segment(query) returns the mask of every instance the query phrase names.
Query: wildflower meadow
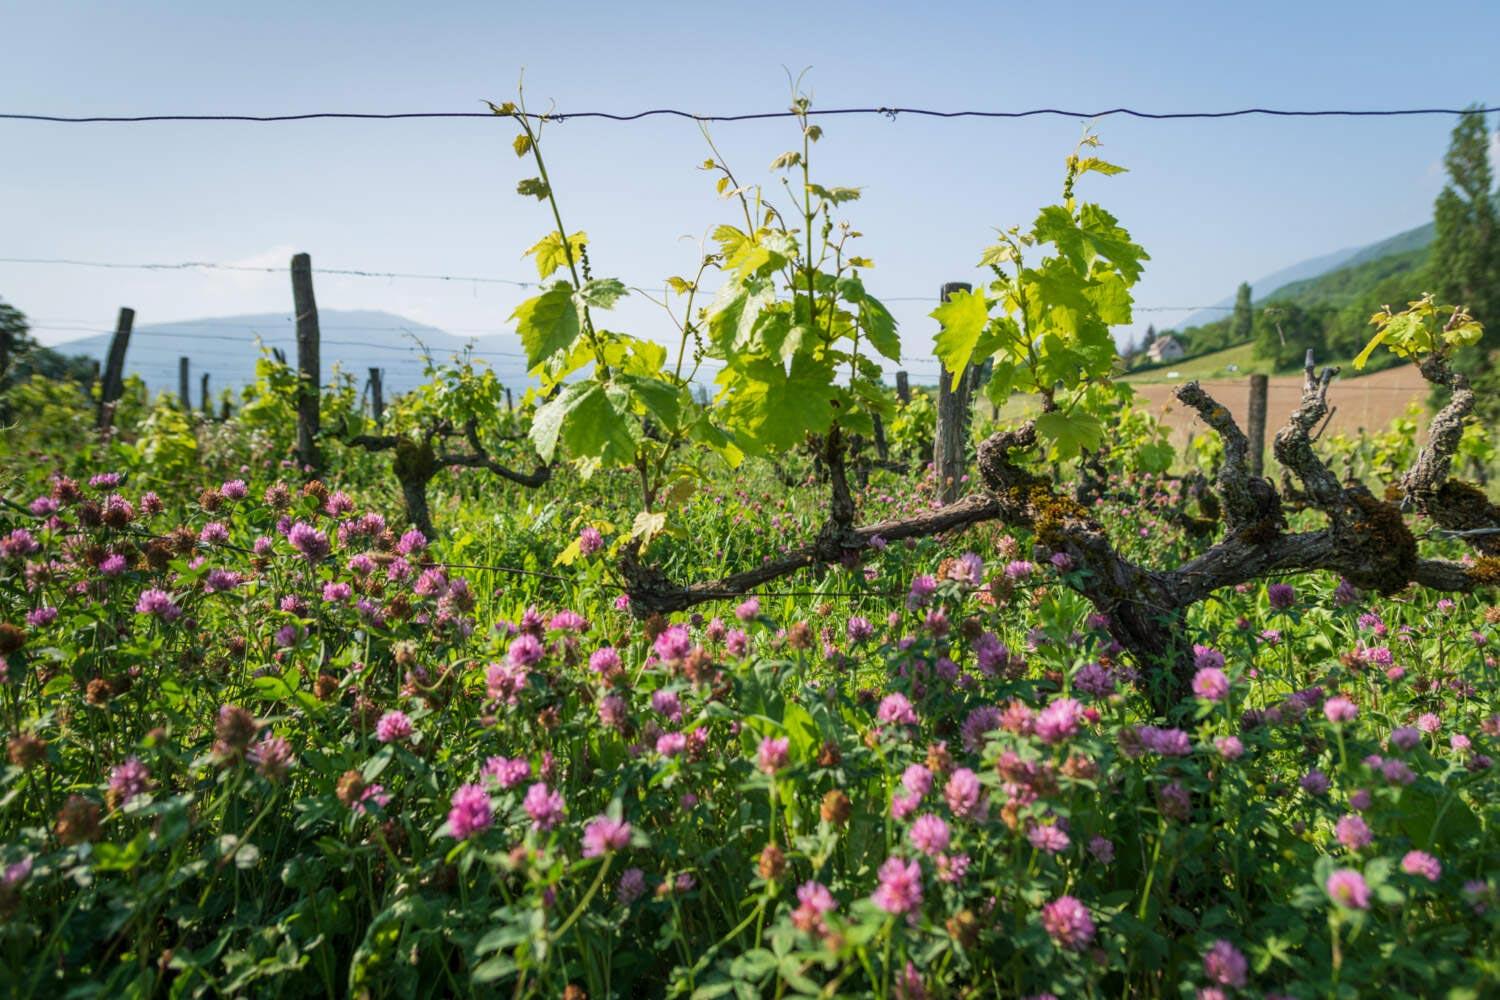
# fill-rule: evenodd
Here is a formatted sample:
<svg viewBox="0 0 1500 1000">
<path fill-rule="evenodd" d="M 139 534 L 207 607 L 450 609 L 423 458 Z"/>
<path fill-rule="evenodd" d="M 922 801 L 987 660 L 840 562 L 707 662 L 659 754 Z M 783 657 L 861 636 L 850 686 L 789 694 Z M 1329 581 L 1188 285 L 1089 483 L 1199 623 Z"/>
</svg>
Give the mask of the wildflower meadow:
<svg viewBox="0 0 1500 1000">
<path fill-rule="evenodd" d="M 784 217 L 742 189 L 708 259 L 726 286 L 669 350 L 594 322 L 625 288 L 592 272 L 603 252 L 567 230 L 543 165 L 537 116 L 502 105 L 539 177 L 521 185 L 557 225 L 533 250 L 544 288 L 515 317 L 537 385 L 512 409 L 491 372 L 465 358 L 429 365 L 429 381 L 376 419 L 338 374 L 316 394 L 317 437 L 305 425 L 308 380 L 269 354 L 232 413 L 213 420 L 129 384 L 112 400 L 38 377 L 7 389 L 0 497 L 0 993 L 15 997 L 644 997 L 1155 998 L 1492 997 L 1500 995 L 1500 617 L 1496 506 L 1457 473 L 1474 395 L 1449 353 L 1480 335 L 1463 309 L 1424 300 L 1378 318 L 1378 338 L 1442 389 L 1445 404 L 1404 476 L 1387 477 L 1316 437 L 1333 378 L 1308 364 L 1302 405 L 1274 442 L 1280 485 L 1248 470 L 1245 434 L 1195 382 L 1177 391 L 1222 447 L 1210 460 L 1175 453 L 1113 375 L 1112 324 L 1124 322 L 1144 253 L 1111 215 L 1073 190 L 1116 172 L 1087 139 L 1067 161 L 1063 200 L 985 252 L 995 285 L 954 293 L 937 311 L 936 353 L 954 373 L 991 361 L 991 398 L 1029 392 L 1041 405 L 1033 419 L 975 417 L 958 477 L 934 471 L 932 397 L 886 388 L 877 358 L 900 359 L 891 316 L 865 290 L 832 209 L 858 194 L 805 180 L 820 128 L 798 117 L 798 147 L 776 161 L 801 193 Z M 694 399 L 691 380 L 704 356 L 724 361 L 711 403 Z M 691 315 L 699 279 L 678 278 Z"/>
<path fill-rule="evenodd" d="M 1140 695 L 1141 678 L 1085 604 L 1063 586 L 1067 560 L 1034 558 L 1033 540 L 996 529 L 872 548 L 859 567 L 832 570 L 804 596 L 729 599 L 688 617 L 635 620 L 606 580 L 609 502 L 593 498 L 468 514 L 447 544 L 399 526 L 355 494 L 256 465 L 168 497 L 115 470 L 73 479 L 61 455 L 35 461 L 0 548 L 5 666 L 0 702 L 6 732 L 0 925 L 7 990 L 15 995 L 471 995 L 500 987 L 520 995 L 1181 996 L 1492 995 L 1497 924 L 1496 745 L 1500 735 L 1493 642 L 1500 613 L 1475 597 L 1437 600 L 1415 590 L 1380 599 L 1336 579 L 1303 578 L 1225 592 L 1196 618 L 1192 693 L 1161 718 Z M 800 490 L 739 487 L 696 500 L 703 547 L 748 561 L 806 520 Z M 1157 483 L 1135 482 L 1141 502 L 1101 507 L 1156 554 L 1180 543 L 1151 511 Z M 930 505 L 929 483 L 869 488 L 868 506 Z M 575 540 L 591 551 L 558 574 L 551 557 Z M 455 568 L 448 563 L 515 565 L 545 577 Z"/>
</svg>

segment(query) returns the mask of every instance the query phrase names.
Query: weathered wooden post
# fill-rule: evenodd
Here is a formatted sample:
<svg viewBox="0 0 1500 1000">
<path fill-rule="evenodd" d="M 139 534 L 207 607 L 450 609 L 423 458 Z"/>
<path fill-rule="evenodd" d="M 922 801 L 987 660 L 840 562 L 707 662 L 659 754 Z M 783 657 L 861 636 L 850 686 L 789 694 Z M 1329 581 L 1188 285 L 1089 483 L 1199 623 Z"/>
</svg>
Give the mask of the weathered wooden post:
<svg viewBox="0 0 1500 1000">
<path fill-rule="evenodd" d="M 313 288 L 310 254 L 300 253 L 291 258 L 291 273 L 295 315 L 299 388 L 297 430 L 297 461 L 314 476 L 318 474 L 320 466 L 316 440 L 319 432 L 320 342 L 317 311 Z"/>
<path fill-rule="evenodd" d="M 190 358 L 186 356 L 180 356 L 178 368 L 178 398 L 181 409 L 185 412 L 191 410 L 189 388 Z"/>
<path fill-rule="evenodd" d="M 889 461 L 889 449 L 882 418 L 878 412 L 872 415 L 874 442 L 878 459 L 882 462 Z"/>
<path fill-rule="evenodd" d="M 98 412 L 98 425 L 102 428 L 107 425 L 107 416 L 112 416 L 112 406 L 123 393 L 123 368 L 134 319 L 134 310 L 123 306 L 118 313 L 117 326 L 110 343 L 101 389 L 101 394 Z"/>
<path fill-rule="evenodd" d="M 1268 376 L 1264 374 L 1252 374 L 1250 378 L 1247 430 L 1250 452 L 1250 475 L 1255 476 L 1263 476 L 1267 412 L 1268 386 Z"/>
<path fill-rule="evenodd" d="M 507 412 L 514 412 L 514 407 L 512 393 L 511 389 L 508 386 L 505 390 L 506 400 Z"/>
<path fill-rule="evenodd" d="M 905 371 L 898 371 L 896 374 L 896 390 L 898 398 L 902 404 L 909 404 L 911 400 L 911 396 L 908 373 Z"/>
<path fill-rule="evenodd" d="M 381 370 L 377 367 L 370 367 L 369 373 L 371 401 L 373 418 L 377 426 L 383 424 L 383 411 L 384 407 L 383 398 L 382 375 Z"/>
<path fill-rule="evenodd" d="M 961 375 L 955 387 L 953 374 L 940 365 L 937 425 L 934 446 L 934 467 L 937 477 L 939 498 L 945 502 L 956 500 L 961 490 L 973 387 L 977 380 L 977 370 L 971 365 Z M 945 303 L 957 291 L 972 291 L 972 285 L 956 282 L 944 284 L 940 300 Z"/>
<path fill-rule="evenodd" d="M 201 409 L 204 419 L 211 419 L 212 413 L 209 392 L 210 374 L 206 372 L 201 375 L 201 387 L 200 391 Z"/>
</svg>

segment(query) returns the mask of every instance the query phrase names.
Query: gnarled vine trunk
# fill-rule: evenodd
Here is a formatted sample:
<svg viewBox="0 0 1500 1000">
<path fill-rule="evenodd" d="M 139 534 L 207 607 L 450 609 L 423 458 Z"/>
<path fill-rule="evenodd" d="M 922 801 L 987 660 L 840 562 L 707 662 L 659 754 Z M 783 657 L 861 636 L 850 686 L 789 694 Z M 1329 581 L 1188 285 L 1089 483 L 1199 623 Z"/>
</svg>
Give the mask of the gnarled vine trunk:
<svg viewBox="0 0 1500 1000">
<path fill-rule="evenodd" d="M 1359 588 L 1390 595 L 1413 583 L 1444 591 L 1465 592 L 1500 582 L 1500 510 L 1476 488 L 1447 478 L 1473 397 L 1466 380 L 1437 355 L 1420 366 L 1424 377 L 1453 391 L 1452 401 L 1433 419 L 1428 441 L 1394 499 L 1378 499 L 1363 484 L 1342 482 L 1312 450 L 1312 432 L 1328 411 L 1327 395 L 1336 368 L 1316 372 L 1308 355 L 1301 403 L 1275 438 L 1275 453 L 1306 507 L 1321 512 L 1327 523 L 1312 531 L 1290 532 L 1282 497 L 1269 479 L 1250 473 L 1248 441 L 1227 410 L 1193 381 L 1180 387 L 1175 394 L 1223 438 L 1225 456 L 1214 482 L 1223 524 L 1219 540 L 1185 564 L 1170 568 L 1144 568 L 1125 558 L 1087 508 L 1014 460 L 1011 453 L 1036 447 L 1034 424 L 993 434 L 979 446 L 978 465 L 984 489 L 957 502 L 910 518 L 857 528 L 845 478 L 843 449 L 833 434 L 824 453 L 834 493 L 830 516 L 814 540 L 781 560 L 715 581 L 681 586 L 630 554 L 621 563 L 633 612 L 640 616 L 681 610 L 708 601 L 732 597 L 806 567 L 856 557 L 876 534 L 890 541 L 941 533 L 992 519 L 1031 530 L 1038 544 L 1072 560 L 1066 583 L 1108 618 L 1108 632 L 1135 660 L 1154 710 L 1164 714 L 1189 694 L 1195 656 L 1186 627 L 1189 608 L 1221 589 L 1297 572 L 1319 570 L 1338 573 Z M 1403 516 L 1404 507 L 1428 514 L 1444 529 L 1471 545 L 1482 557 L 1473 565 L 1423 557 Z"/>
</svg>

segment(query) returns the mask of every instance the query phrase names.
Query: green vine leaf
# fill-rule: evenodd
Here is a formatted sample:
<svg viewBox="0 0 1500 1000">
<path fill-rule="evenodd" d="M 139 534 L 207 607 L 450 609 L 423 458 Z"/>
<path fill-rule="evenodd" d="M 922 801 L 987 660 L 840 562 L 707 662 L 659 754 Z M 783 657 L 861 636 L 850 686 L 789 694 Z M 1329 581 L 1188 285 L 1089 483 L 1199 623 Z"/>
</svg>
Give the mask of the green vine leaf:
<svg viewBox="0 0 1500 1000">
<path fill-rule="evenodd" d="M 1051 443 L 1056 456 L 1062 460 L 1070 460 L 1078 457 L 1083 451 L 1096 449 L 1102 440 L 1104 428 L 1100 419 L 1092 414 L 1075 410 L 1070 415 L 1055 411 L 1042 414 L 1035 418 L 1035 428 L 1038 434 Z"/>
<path fill-rule="evenodd" d="M 837 283 L 838 294 L 846 301 L 858 307 L 858 318 L 859 328 L 873 347 L 883 356 L 894 362 L 900 363 L 901 344 L 897 331 L 896 321 L 884 304 L 868 295 L 861 280 L 856 277 L 843 277 Z"/>
<path fill-rule="evenodd" d="M 1381 328 L 1353 360 L 1353 365 L 1356 370 L 1362 370 L 1366 365 L 1373 352 L 1386 338 L 1388 334 L 1387 329 Z"/>
<path fill-rule="evenodd" d="M 815 196 L 834 205 L 838 205 L 859 199 L 862 193 L 862 189 L 851 187 L 839 187 L 827 188 L 818 184 L 813 183 L 806 185 L 809 192 Z"/>
<path fill-rule="evenodd" d="M 569 385 L 553 399 L 538 409 L 532 423 L 531 441 L 544 461 L 551 461 L 559 443 L 565 444 L 573 458 L 592 460 L 584 469 L 611 464 L 628 464 L 633 460 L 640 435 L 639 424 L 632 418 L 630 394 L 625 387 L 611 382 L 592 381 Z"/>
<path fill-rule="evenodd" d="M 722 406 L 725 422 L 738 430 L 737 439 L 743 449 L 755 453 L 793 448 L 803 441 L 807 433 L 827 433 L 836 411 L 832 405 L 840 393 L 833 383 L 833 366 L 804 353 L 794 356 L 790 374 L 777 362 L 765 359 L 754 361 L 737 370 L 727 369 L 719 378 L 731 380 L 734 391 Z"/>
<path fill-rule="evenodd" d="M 775 290 L 770 280 L 752 279 L 745 282 L 731 281 L 722 286 L 715 301 L 709 308 L 709 330 L 710 340 L 721 356 L 726 358 L 751 351 L 754 344 L 757 324 L 761 322 L 764 312 L 775 300 Z"/>
<path fill-rule="evenodd" d="M 571 260 L 575 262 L 581 258 L 582 251 L 587 242 L 587 234 L 581 231 L 568 236 L 566 247 L 560 234 L 554 230 L 525 252 L 524 256 L 534 256 L 540 278 L 544 280 L 549 278 L 560 268 L 568 266 Z"/>
<path fill-rule="evenodd" d="M 546 200 L 550 194 L 550 187 L 539 178 L 528 178 L 519 182 L 516 189 L 518 194 L 525 196 L 531 196 L 536 198 L 540 201 Z"/>
<path fill-rule="evenodd" d="M 1116 175 L 1121 173 L 1128 172 L 1127 168 L 1108 162 L 1097 157 L 1088 157 L 1077 160 L 1077 173 L 1081 174 L 1092 171 L 1107 175 Z"/>
<path fill-rule="evenodd" d="M 522 303 L 509 318 L 517 323 L 517 330 L 527 354 L 529 370 L 534 371 L 543 363 L 558 353 L 571 347 L 580 335 L 581 325 L 571 283 L 560 281 L 548 288 L 545 292 Z"/>
<path fill-rule="evenodd" d="M 935 353 L 947 371 L 952 373 L 953 387 L 956 388 L 965 368 L 969 364 L 980 336 L 988 322 L 989 305 L 982 289 L 978 291 L 957 291 L 950 295 L 949 299 L 930 313 L 942 326 L 936 337 Z"/>
<path fill-rule="evenodd" d="M 601 278 L 588 281 L 578 290 L 577 297 L 581 303 L 594 308 L 611 309 L 619 299 L 628 295 L 628 290 L 621 280 L 613 278 Z"/>
</svg>

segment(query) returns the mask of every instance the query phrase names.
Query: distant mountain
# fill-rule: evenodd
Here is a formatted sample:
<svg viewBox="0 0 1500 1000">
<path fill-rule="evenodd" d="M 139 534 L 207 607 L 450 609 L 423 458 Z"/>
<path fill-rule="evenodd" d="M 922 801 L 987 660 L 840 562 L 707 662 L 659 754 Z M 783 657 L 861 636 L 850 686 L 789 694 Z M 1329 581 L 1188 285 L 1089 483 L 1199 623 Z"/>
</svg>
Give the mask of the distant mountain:
<svg viewBox="0 0 1500 1000">
<path fill-rule="evenodd" d="M 1435 224 L 1429 223 L 1363 247 L 1348 248 L 1301 262 L 1251 282 L 1254 302 L 1267 301 L 1286 286 L 1316 278 L 1337 270 L 1347 268 L 1381 258 L 1426 248 L 1435 237 Z M 1200 311 L 1191 315 L 1176 325 L 1177 330 L 1203 325 L 1225 317 L 1223 309 L 1234 306 L 1234 295 L 1215 303 L 1220 308 Z"/>
<path fill-rule="evenodd" d="M 1421 289 L 1414 283 L 1428 263 L 1430 252 L 1426 245 L 1351 262 L 1329 273 L 1283 286 L 1268 298 L 1312 309 L 1339 309 L 1356 304 L 1374 309 L 1377 303 L 1370 301 L 1372 294 L 1379 299 L 1381 292 L 1399 292 L 1401 296 L 1413 296 Z"/>
<path fill-rule="evenodd" d="M 370 310 L 319 310 L 322 380 L 327 383 L 336 364 L 363 384 L 371 367 L 381 368 L 387 399 L 423 383 L 422 344 L 433 358 L 442 361 L 472 345 L 474 358 L 490 364 L 503 384 L 522 394 L 528 382 L 524 355 L 518 340 L 511 336 L 462 337 L 389 313 Z M 153 392 L 178 390 L 178 358 L 189 357 L 191 394 L 195 405 L 199 398 L 201 375 L 209 373 L 211 396 L 227 387 L 235 390 L 254 380 L 255 362 L 261 356 L 260 345 L 283 350 L 291 364 L 296 362 L 294 318 L 288 314 L 254 314 L 135 326 L 126 356 L 126 372 L 140 374 Z M 87 355 L 104 361 L 111 336 L 101 335 L 53 345 L 60 353 Z"/>
</svg>

